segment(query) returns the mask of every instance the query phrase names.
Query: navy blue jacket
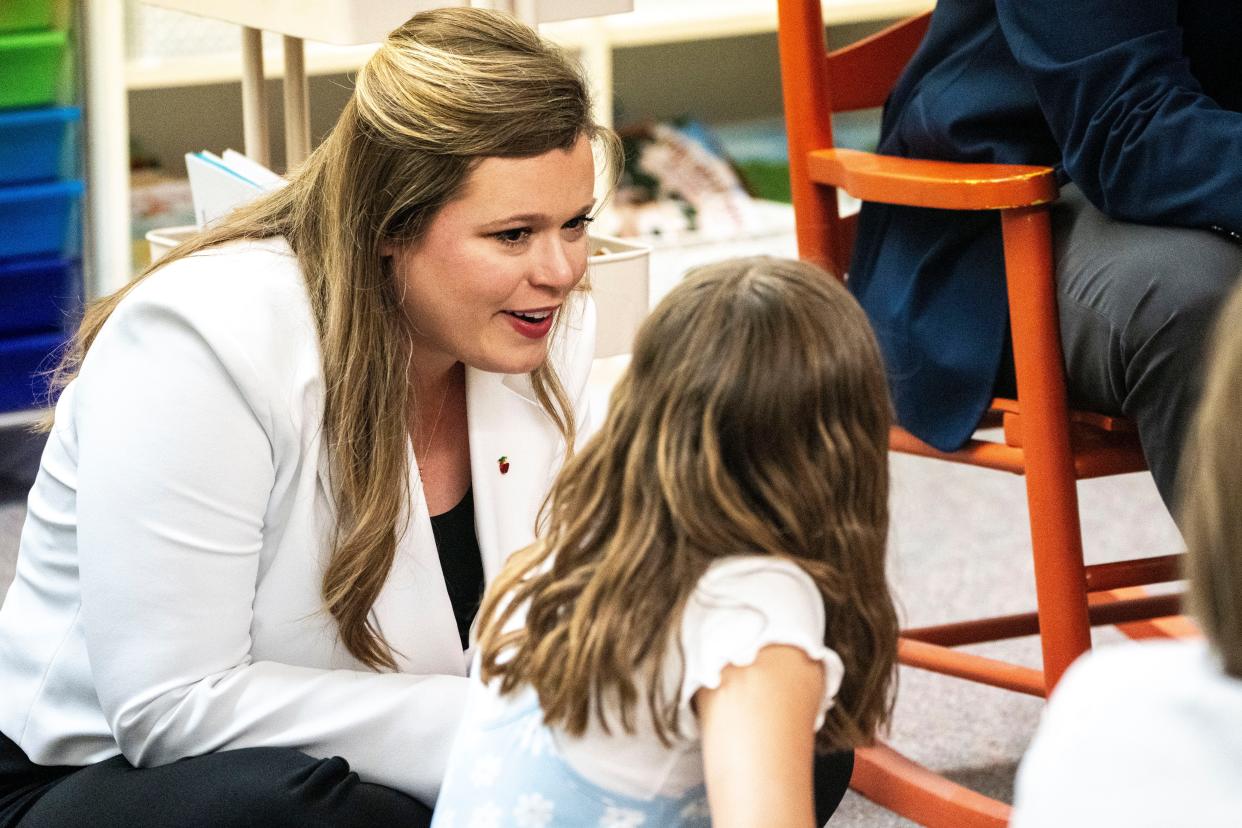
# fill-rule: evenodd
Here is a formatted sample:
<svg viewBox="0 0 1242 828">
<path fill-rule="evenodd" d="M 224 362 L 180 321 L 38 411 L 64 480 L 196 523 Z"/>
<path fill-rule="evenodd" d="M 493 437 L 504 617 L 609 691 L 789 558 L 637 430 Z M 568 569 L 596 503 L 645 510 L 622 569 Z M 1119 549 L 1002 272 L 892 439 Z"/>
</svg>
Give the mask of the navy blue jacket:
<svg viewBox="0 0 1242 828">
<path fill-rule="evenodd" d="M 1130 222 L 1242 231 L 1242 2 L 1238 0 L 938 0 L 927 37 L 894 90 L 884 111 L 880 153 L 956 161 L 1051 165 L 1063 181 L 1073 181 L 1103 213 Z M 899 422 L 926 441 L 948 451 L 967 440 L 992 395 L 1008 323 L 998 215 L 870 205 L 864 205 L 849 284 L 873 322 L 886 358 Z"/>
</svg>

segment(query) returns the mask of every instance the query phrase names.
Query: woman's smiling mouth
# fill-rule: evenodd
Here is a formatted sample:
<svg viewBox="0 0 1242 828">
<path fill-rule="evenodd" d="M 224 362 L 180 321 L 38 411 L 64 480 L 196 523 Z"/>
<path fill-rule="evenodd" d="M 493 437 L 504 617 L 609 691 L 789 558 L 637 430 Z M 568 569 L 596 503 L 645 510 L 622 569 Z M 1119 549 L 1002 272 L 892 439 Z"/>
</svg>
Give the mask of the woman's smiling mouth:
<svg viewBox="0 0 1242 828">
<path fill-rule="evenodd" d="M 544 337 L 550 331 L 555 318 L 556 307 L 525 310 L 508 310 L 502 311 L 513 327 L 518 333 L 528 338 L 537 339 Z"/>
</svg>

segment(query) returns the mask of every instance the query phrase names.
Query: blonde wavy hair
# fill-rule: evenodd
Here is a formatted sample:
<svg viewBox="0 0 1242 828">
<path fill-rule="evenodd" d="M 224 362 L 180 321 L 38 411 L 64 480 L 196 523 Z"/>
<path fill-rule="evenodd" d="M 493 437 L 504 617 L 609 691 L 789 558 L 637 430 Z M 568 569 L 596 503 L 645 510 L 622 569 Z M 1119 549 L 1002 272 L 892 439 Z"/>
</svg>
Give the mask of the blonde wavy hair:
<svg viewBox="0 0 1242 828">
<path fill-rule="evenodd" d="M 339 521 L 321 586 L 326 609 L 337 622 L 341 641 L 356 658 L 374 669 L 396 669 L 393 651 L 367 617 L 390 571 L 405 505 L 409 500 L 407 445 L 413 390 L 408 380 L 410 343 L 391 268 L 380 251 L 390 244 L 416 245 L 439 210 L 458 196 L 474 167 L 486 157 L 529 157 L 573 147 L 582 135 L 592 140 L 615 173 L 620 155 L 617 137 L 592 121 L 589 90 L 579 68 L 558 49 L 506 14 L 462 7 L 419 13 L 391 34 L 357 76 L 356 87 L 332 131 L 282 189 L 247 205 L 170 253 L 133 282 L 89 308 L 52 384 L 60 389 L 75 377 L 88 349 L 110 314 L 136 284 L 167 264 L 232 240 L 284 237 L 298 256 L 318 333 L 325 387 L 324 423 Z M 553 368 L 546 362 L 531 373 L 535 393 L 572 448 L 576 430 L 571 406 Z"/>
<path fill-rule="evenodd" d="M 539 541 L 514 556 L 489 590 L 480 612 L 481 675 L 485 681 L 499 679 L 502 694 L 530 685 L 538 692 L 546 722 L 581 735 L 594 715 L 605 729 L 604 699 L 616 700 L 622 729 L 632 731 L 635 705 L 644 698 L 664 742 L 678 731 L 677 699 L 662 697 L 661 662 L 666 646 L 674 643 L 685 603 L 711 562 L 736 554 L 763 554 L 793 560 L 813 578 L 824 600 L 827 645 L 838 651 L 846 667 L 843 685 L 816 741 L 823 748 L 865 744 L 890 715 L 898 623 L 885 574 L 890 404 L 878 349 L 864 314 L 839 282 L 809 263 L 752 257 L 708 266 L 689 275 L 657 308 L 638 333 L 631 365 L 613 393 L 606 424 L 564 468 L 547 499 Z M 510 620 L 524 606 L 525 625 L 505 629 Z"/>
<path fill-rule="evenodd" d="M 1238 426 L 1237 412 L 1242 408 L 1242 288 L 1233 293 L 1217 321 L 1204 394 L 1187 442 L 1186 453 L 1179 476 L 1180 527 L 1187 545 L 1186 572 L 1190 608 L 1222 662 L 1225 673 L 1242 680 L 1242 430 Z"/>
</svg>

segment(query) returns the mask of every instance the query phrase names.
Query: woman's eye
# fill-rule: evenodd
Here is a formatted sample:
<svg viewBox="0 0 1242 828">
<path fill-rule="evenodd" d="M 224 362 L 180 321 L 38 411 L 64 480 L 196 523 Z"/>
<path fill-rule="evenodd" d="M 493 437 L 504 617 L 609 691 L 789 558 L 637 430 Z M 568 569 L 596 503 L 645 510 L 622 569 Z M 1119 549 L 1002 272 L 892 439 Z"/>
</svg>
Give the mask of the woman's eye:
<svg viewBox="0 0 1242 828">
<path fill-rule="evenodd" d="M 572 219 L 564 225 L 565 229 L 575 231 L 585 229 L 595 218 L 585 215 L 581 215 Z"/>
<path fill-rule="evenodd" d="M 493 235 L 502 242 L 509 245 L 516 245 L 521 243 L 526 240 L 530 233 L 529 228 L 521 227 L 523 228 L 515 228 L 498 232 Z"/>
</svg>

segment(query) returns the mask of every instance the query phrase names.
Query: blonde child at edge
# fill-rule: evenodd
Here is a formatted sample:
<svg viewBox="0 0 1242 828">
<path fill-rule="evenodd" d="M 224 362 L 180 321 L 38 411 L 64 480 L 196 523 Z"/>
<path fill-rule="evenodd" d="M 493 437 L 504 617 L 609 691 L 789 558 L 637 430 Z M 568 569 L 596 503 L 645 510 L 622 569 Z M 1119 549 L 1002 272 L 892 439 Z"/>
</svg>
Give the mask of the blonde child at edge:
<svg viewBox="0 0 1242 828">
<path fill-rule="evenodd" d="M 840 283 L 810 264 L 758 257 L 720 263 L 691 273 L 657 308 L 638 334 L 631 366 L 614 391 L 604 427 L 563 469 L 548 498 L 540 540 L 514 556 L 483 599 L 471 700 L 449 762 L 433 825 L 596 826 L 812 826 L 813 752 L 866 744 L 890 713 L 897 622 L 885 575 L 889 402 L 877 347 L 864 315 Z"/>
<path fill-rule="evenodd" d="M 1131 828 L 1235 828 L 1242 823 L 1242 433 L 1236 417 L 1242 395 L 1242 291 L 1235 291 L 1219 318 L 1204 397 L 1192 428 L 1180 474 L 1181 528 L 1186 542 L 1189 604 L 1207 639 L 1130 643 L 1101 648 L 1076 662 L 1058 686 L 1017 776 L 1013 827 L 1025 828 L 1115 825 Z"/>
</svg>

